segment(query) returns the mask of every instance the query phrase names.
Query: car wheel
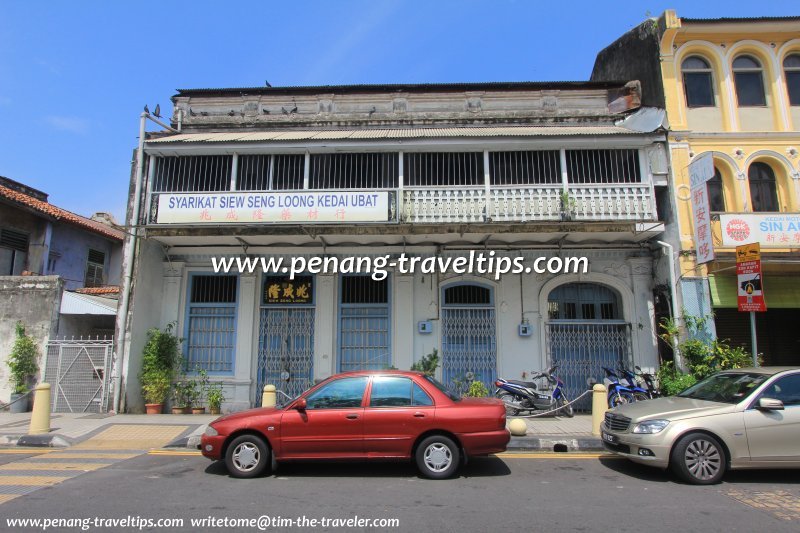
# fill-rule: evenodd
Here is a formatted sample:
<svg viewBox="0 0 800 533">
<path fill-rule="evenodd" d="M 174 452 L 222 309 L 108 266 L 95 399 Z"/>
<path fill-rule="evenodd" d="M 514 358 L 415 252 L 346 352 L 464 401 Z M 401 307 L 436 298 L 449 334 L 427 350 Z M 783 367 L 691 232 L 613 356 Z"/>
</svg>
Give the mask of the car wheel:
<svg viewBox="0 0 800 533">
<path fill-rule="evenodd" d="M 434 435 L 424 439 L 417 447 L 415 457 L 417 466 L 422 474 L 426 477 L 433 479 L 443 479 L 453 476 L 458 469 L 460 462 L 460 451 L 458 447 L 450 438 L 440 435 Z"/>
<path fill-rule="evenodd" d="M 563 407 L 558 411 L 558 415 L 564 416 L 570 418 L 574 417 L 574 410 L 572 405 L 570 405 L 567 399 L 562 397 L 560 400 L 560 403 Z"/>
<path fill-rule="evenodd" d="M 511 416 L 515 416 L 521 411 L 514 407 L 513 404 L 515 397 L 513 394 L 507 392 L 499 395 L 498 398 L 504 403 L 506 410 L 507 415 Z"/>
<path fill-rule="evenodd" d="M 701 433 L 692 433 L 681 438 L 674 447 L 671 458 L 671 468 L 676 475 L 686 482 L 694 484 L 714 484 L 720 482 L 726 470 L 726 457 L 724 449 L 717 439 L 709 435 Z"/>
<path fill-rule="evenodd" d="M 270 463 L 270 450 L 268 444 L 261 438 L 255 435 L 248 435 L 250 434 L 237 437 L 228 445 L 225 456 L 225 463 L 229 472 L 233 477 L 240 478 L 252 478 L 257 477 L 263 473 Z"/>
</svg>

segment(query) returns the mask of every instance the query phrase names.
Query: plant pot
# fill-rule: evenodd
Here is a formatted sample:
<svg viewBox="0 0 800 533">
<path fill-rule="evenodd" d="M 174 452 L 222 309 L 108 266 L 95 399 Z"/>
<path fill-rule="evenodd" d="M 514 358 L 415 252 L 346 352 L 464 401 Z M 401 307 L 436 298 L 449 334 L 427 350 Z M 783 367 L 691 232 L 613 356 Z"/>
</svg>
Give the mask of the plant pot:
<svg viewBox="0 0 800 533">
<path fill-rule="evenodd" d="M 192 414 L 205 414 L 205 407 L 193 407 L 191 410 Z"/>
<path fill-rule="evenodd" d="M 24 394 L 13 393 L 10 397 L 10 413 L 23 413 L 28 412 L 29 402 L 29 396 L 24 397 L 23 398 Z"/>
<path fill-rule="evenodd" d="M 182 414 L 191 414 L 192 412 L 192 407 L 188 406 L 187 407 L 183 407 Z"/>
<path fill-rule="evenodd" d="M 173 415 L 181 414 L 185 414 L 189 408 L 183 407 L 173 407 L 172 406 L 171 411 Z"/>
<path fill-rule="evenodd" d="M 145 404 L 146 409 L 146 413 L 149 415 L 157 414 L 161 414 L 163 409 L 163 403 L 156 403 L 154 404 Z"/>
<path fill-rule="evenodd" d="M 209 410 L 210 414 L 215 415 L 219 415 L 221 412 L 220 407 L 210 407 Z"/>
</svg>

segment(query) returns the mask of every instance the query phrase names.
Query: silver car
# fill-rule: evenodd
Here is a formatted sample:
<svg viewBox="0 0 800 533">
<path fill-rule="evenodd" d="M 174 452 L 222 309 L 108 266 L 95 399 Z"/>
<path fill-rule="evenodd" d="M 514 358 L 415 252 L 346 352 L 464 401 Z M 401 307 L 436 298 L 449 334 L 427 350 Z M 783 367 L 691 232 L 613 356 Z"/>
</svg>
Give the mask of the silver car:
<svg viewBox="0 0 800 533">
<path fill-rule="evenodd" d="M 674 397 L 660 398 L 623 405 L 607 412 L 601 428 L 601 437 L 607 449 L 639 463 L 671 469 L 683 480 L 697 484 L 711 484 L 719 482 L 727 469 L 762 468 L 800 468 L 800 369 L 787 367 L 742 368 L 720 372 L 698 383 Z"/>
</svg>

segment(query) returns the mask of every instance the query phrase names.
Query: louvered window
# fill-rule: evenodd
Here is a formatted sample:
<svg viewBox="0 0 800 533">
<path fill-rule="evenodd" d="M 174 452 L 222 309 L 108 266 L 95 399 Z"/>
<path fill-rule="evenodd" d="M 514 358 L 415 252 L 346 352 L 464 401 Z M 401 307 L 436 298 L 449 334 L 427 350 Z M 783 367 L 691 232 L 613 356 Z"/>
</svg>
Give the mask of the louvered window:
<svg viewBox="0 0 800 533">
<path fill-rule="evenodd" d="M 104 285 L 104 275 L 105 253 L 100 251 L 90 249 L 88 255 L 86 272 L 84 285 L 87 287 L 98 287 Z"/>
<path fill-rule="evenodd" d="M 29 242 L 28 234 L 14 230 L 3 228 L 0 231 L 0 275 L 20 275 L 25 268 Z"/>
</svg>

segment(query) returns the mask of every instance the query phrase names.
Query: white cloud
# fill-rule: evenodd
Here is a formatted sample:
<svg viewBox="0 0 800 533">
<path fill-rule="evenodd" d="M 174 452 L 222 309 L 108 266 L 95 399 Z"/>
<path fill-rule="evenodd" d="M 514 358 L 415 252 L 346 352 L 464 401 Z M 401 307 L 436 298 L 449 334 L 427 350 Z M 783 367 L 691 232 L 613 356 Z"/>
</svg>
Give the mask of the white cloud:
<svg viewBox="0 0 800 533">
<path fill-rule="evenodd" d="M 45 117 L 46 122 L 50 124 L 55 129 L 78 134 L 86 134 L 89 130 L 89 122 L 82 118 L 66 116 L 55 116 L 51 115 Z"/>
</svg>

